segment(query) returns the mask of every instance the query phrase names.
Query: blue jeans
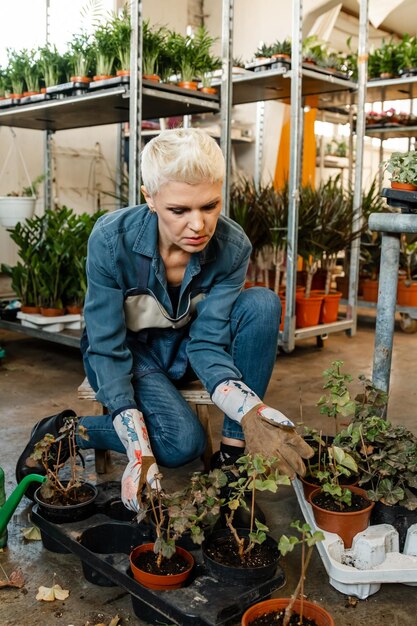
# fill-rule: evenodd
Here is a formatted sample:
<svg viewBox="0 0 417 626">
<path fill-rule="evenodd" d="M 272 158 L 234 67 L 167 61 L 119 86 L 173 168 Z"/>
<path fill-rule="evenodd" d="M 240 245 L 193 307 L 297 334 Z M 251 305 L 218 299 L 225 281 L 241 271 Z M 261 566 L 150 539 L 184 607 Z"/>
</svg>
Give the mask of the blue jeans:
<svg viewBox="0 0 417 626">
<path fill-rule="evenodd" d="M 164 373 L 154 372 L 132 379 L 137 404 L 144 416 L 154 454 L 158 463 L 166 467 L 176 467 L 191 461 L 201 455 L 205 448 L 205 434 L 198 418 L 183 398 L 174 384 Z M 264 397 L 273 369 L 277 352 L 278 332 L 281 313 L 281 307 L 279 299 L 271 290 L 263 288 L 252 288 L 243 291 L 236 300 L 230 318 L 232 339 L 230 351 L 235 364 L 242 374 L 242 379 L 260 398 Z M 80 448 L 108 449 L 120 452 L 126 451 L 113 427 L 111 415 L 80 417 L 80 423 L 88 430 L 89 440 L 76 439 Z M 244 440 L 243 432 L 239 423 L 224 416 L 222 435 L 226 437 Z"/>
</svg>

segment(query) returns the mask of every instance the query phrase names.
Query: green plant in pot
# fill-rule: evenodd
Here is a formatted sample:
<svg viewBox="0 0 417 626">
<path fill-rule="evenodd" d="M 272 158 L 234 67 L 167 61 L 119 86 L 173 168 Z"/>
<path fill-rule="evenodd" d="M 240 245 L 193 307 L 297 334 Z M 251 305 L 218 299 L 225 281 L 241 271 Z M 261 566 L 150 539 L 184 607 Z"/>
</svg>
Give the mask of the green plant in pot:
<svg viewBox="0 0 417 626">
<path fill-rule="evenodd" d="M 385 161 L 384 166 L 387 172 L 391 174 L 391 187 L 405 191 L 413 191 L 417 190 L 417 151 L 414 150 L 406 152 L 393 152 L 387 161 Z"/>
<path fill-rule="evenodd" d="M 91 514 L 91 507 L 97 495 L 97 489 L 92 485 L 83 481 L 81 477 L 83 469 L 77 463 L 77 455 L 76 436 L 88 441 L 88 435 L 86 429 L 78 423 L 78 417 L 67 412 L 57 436 L 46 434 L 35 446 L 34 451 L 30 457 L 35 466 L 40 464 L 47 479 L 35 493 L 35 500 L 39 506 L 39 514 L 53 522 L 72 521 L 83 519 Z"/>
<path fill-rule="evenodd" d="M 201 82 L 201 86 L 200 90 L 207 93 L 216 93 L 217 89 L 211 86 L 214 72 L 222 67 L 222 62 L 221 58 L 207 54 L 201 58 L 199 65 L 199 75 Z"/>
<path fill-rule="evenodd" d="M 220 514 L 220 490 L 227 481 L 225 474 L 218 469 L 208 474 L 194 473 L 185 489 L 171 494 L 163 493 L 158 486 L 153 490 L 148 489 L 151 521 L 155 527 L 155 543 L 143 544 L 134 548 L 130 556 L 131 569 L 136 580 L 147 587 L 155 589 L 174 589 L 182 586 L 190 574 L 194 564 L 194 560 L 191 554 L 177 543 L 187 533 L 190 540 L 197 545 L 202 543 L 205 531 L 216 522 Z"/>
<path fill-rule="evenodd" d="M 24 68 L 23 72 L 26 86 L 26 90 L 23 95 L 31 95 L 39 93 L 40 89 L 39 80 L 40 82 L 40 66 L 39 62 L 36 58 L 36 50 L 29 51 L 25 49 L 20 52 L 24 64 Z"/>
<path fill-rule="evenodd" d="M 256 59 L 268 59 L 272 57 L 273 51 L 272 53 L 273 46 L 269 44 L 266 44 L 262 42 L 258 47 L 254 53 L 255 60 Z"/>
<path fill-rule="evenodd" d="M 417 64 L 417 37 L 404 33 L 402 40 L 396 47 L 396 57 L 398 69 L 398 72 L 402 75 L 410 73 L 413 74 L 416 72 Z"/>
<path fill-rule="evenodd" d="M 160 80 L 159 71 L 159 66 L 158 62 L 161 51 L 164 47 L 169 33 L 165 27 L 151 28 L 148 20 L 143 21 L 143 51 L 142 68 L 143 78 L 159 81 Z"/>
<path fill-rule="evenodd" d="M 94 46 L 90 36 L 86 33 L 82 33 L 74 36 L 68 45 L 68 58 L 70 66 L 70 80 L 79 83 L 87 83 L 91 81 L 90 76 L 95 72 L 95 63 Z"/>
<path fill-rule="evenodd" d="M 41 78 L 46 88 L 47 87 L 51 87 L 66 81 L 66 70 L 63 66 L 64 58 L 58 51 L 55 45 L 48 44 L 38 49 L 39 57 L 39 62 L 41 70 Z"/>
<path fill-rule="evenodd" d="M 117 52 L 118 42 L 116 38 L 110 22 L 103 23 L 94 31 L 92 46 L 95 59 L 95 71 L 96 73 L 92 80 L 101 80 L 109 78 L 114 75 L 114 65 Z"/>
<path fill-rule="evenodd" d="M 271 56 L 274 58 L 283 59 L 287 59 L 291 58 L 292 48 L 291 40 L 286 39 L 281 41 L 277 40 L 272 44 L 271 49 Z"/>
<path fill-rule="evenodd" d="M 195 79 L 199 77 L 201 68 L 205 61 L 215 38 L 211 37 L 205 27 L 199 27 L 195 34 L 183 36 L 177 33 L 171 33 L 168 40 L 168 47 L 174 60 L 174 71 L 180 75 L 179 86 L 185 87 L 193 90 L 197 89 L 198 84 Z"/>
<path fill-rule="evenodd" d="M 297 531 L 297 535 L 282 535 L 278 543 L 279 550 L 283 557 L 292 552 L 297 546 L 301 547 L 301 558 L 300 577 L 290 598 L 275 598 L 259 602 L 248 609 L 242 617 L 242 626 L 250 626 L 257 623 L 257 617 L 269 620 L 265 623 L 271 624 L 275 623 L 287 626 L 291 623 L 301 625 L 305 623 L 321 626 L 334 626 L 334 622 L 330 614 L 317 604 L 305 600 L 304 591 L 305 581 L 313 550 L 315 545 L 324 539 L 324 534 L 320 531 L 312 531 L 310 526 L 297 520 L 291 523 L 291 527 Z M 296 621 L 293 619 L 297 616 Z"/>
<path fill-rule="evenodd" d="M 0 196 L 0 224 L 6 228 L 13 228 L 18 223 L 32 217 L 34 213 L 37 198 L 38 188 L 44 179 L 44 175 L 40 175 L 33 180 L 28 179 L 29 185 L 20 189 L 11 191 L 5 196 Z"/>
<path fill-rule="evenodd" d="M 11 91 L 10 98 L 18 98 L 22 96 L 25 86 L 25 79 L 26 59 L 25 55 L 21 52 L 16 51 L 10 48 L 7 48 L 8 61 L 7 70 L 10 79 Z"/>
<path fill-rule="evenodd" d="M 266 580 L 274 575 L 277 566 L 278 552 L 276 542 L 267 533 L 269 528 L 255 516 L 255 505 L 257 492 L 268 491 L 272 493 L 276 493 L 280 485 L 290 485 L 289 476 L 281 475 L 275 467 L 276 459 L 272 457 L 268 459 L 259 454 L 248 455 L 238 458 L 237 465 L 239 474 L 236 480 L 228 484 L 228 494 L 225 501 L 225 522 L 226 528 L 213 532 L 203 543 L 203 555 L 206 566 L 209 572 L 220 580 L 250 583 L 253 577 L 258 581 Z M 236 526 L 236 513 L 242 508 L 250 513 L 250 524 L 248 529 L 242 529 Z"/>
<path fill-rule="evenodd" d="M 116 75 L 125 75 L 130 73 L 130 48 L 131 26 L 130 16 L 127 5 L 124 6 L 120 15 L 114 15 L 111 20 L 111 27 L 116 47 L 116 52 L 115 65 L 117 68 Z"/>
</svg>

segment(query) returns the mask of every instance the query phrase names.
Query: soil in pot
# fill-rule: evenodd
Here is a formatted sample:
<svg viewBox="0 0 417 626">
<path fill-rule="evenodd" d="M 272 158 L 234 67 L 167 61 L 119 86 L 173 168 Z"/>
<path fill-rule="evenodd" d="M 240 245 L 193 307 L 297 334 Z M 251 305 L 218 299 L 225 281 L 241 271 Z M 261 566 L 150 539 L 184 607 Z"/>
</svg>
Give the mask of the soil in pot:
<svg viewBox="0 0 417 626">
<path fill-rule="evenodd" d="M 290 598 L 275 598 L 260 602 L 254 605 L 247 610 L 242 617 L 242 626 L 278 626 L 283 623 L 285 609 L 290 602 Z M 312 602 L 303 601 L 303 626 L 334 626 L 334 621 L 330 614 L 322 607 Z M 290 626 L 299 626 L 300 622 L 299 614 L 301 605 L 300 600 L 296 600 L 294 604 L 294 611 L 289 622 Z"/>
<path fill-rule="evenodd" d="M 89 483 L 82 483 L 81 486 L 69 491 L 64 499 L 60 494 L 56 494 L 48 500 L 44 498 L 41 492 L 42 486 L 35 491 L 34 498 L 39 506 L 39 513 L 46 519 L 54 523 L 74 522 L 88 518 L 94 512 L 94 503 L 98 493 L 97 488 L 93 485 Z M 64 486 L 67 481 L 61 481 Z"/>
<path fill-rule="evenodd" d="M 262 544 L 255 544 L 251 552 L 243 563 L 239 557 L 237 544 L 228 529 L 220 529 L 213 532 L 202 544 L 204 561 L 208 572 L 219 580 L 239 584 L 250 584 L 267 580 L 273 576 L 276 570 L 280 554 L 278 550 L 277 543 L 273 538 L 268 536 Z M 249 529 L 237 529 L 238 535 L 245 538 L 245 548 L 247 545 L 247 540 L 249 533 Z"/>
<path fill-rule="evenodd" d="M 190 553 L 178 546 L 176 548 L 176 554 L 170 559 L 171 563 L 165 558 L 158 569 L 156 562 L 157 556 L 153 551 L 154 543 L 148 543 L 140 545 L 133 549 L 130 555 L 130 564 L 134 579 L 146 587 L 153 589 L 177 589 L 183 586 L 185 582 L 190 575 L 194 565 L 194 559 Z"/>
<path fill-rule="evenodd" d="M 149 551 L 139 554 L 133 561 L 138 568 L 148 573 L 156 575 L 173 575 L 182 573 L 189 569 L 189 563 L 180 553 L 176 553 L 169 559 L 163 559 L 160 568 L 157 564 L 157 555 L 153 552 Z"/>
<path fill-rule="evenodd" d="M 352 498 L 351 505 L 349 506 L 345 504 L 342 512 L 338 505 L 330 495 L 324 493 L 320 493 L 314 496 L 314 504 L 319 507 L 328 511 L 340 513 L 347 513 L 359 511 L 365 509 L 369 504 L 369 500 L 357 494 L 353 493 Z"/>
</svg>

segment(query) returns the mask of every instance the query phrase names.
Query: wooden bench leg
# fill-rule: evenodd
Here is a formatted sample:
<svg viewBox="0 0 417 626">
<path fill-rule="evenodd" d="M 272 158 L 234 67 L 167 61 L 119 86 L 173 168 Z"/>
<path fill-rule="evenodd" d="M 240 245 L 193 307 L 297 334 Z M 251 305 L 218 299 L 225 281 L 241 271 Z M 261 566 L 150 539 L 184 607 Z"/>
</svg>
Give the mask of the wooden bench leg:
<svg viewBox="0 0 417 626">
<path fill-rule="evenodd" d="M 208 405 L 196 405 L 196 409 L 197 415 L 203 427 L 206 434 L 206 447 L 203 456 L 204 467 L 206 472 L 210 471 L 210 461 L 213 454 L 213 443 L 210 420 Z"/>
</svg>

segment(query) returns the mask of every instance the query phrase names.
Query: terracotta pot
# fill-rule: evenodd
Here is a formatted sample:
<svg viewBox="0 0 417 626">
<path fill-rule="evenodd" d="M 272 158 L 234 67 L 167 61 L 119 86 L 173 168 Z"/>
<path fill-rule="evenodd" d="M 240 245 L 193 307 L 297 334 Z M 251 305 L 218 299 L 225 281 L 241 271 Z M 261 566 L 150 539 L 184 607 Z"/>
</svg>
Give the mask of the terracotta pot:
<svg viewBox="0 0 417 626">
<path fill-rule="evenodd" d="M 34 95 L 37 95 L 41 92 L 37 91 L 25 91 L 27 92 L 23 92 L 23 96 L 26 97 Z"/>
<path fill-rule="evenodd" d="M 160 82 L 161 79 L 160 76 L 154 74 L 152 75 L 145 75 L 146 74 L 142 75 L 143 80 L 144 79 L 149 80 L 156 82 Z"/>
<path fill-rule="evenodd" d="M 196 82 L 192 81 L 182 81 L 178 83 L 178 85 L 179 87 L 192 90 L 197 90 L 198 86 L 198 85 Z"/>
<path fill-rule="evenodd" d="M 320 313 L 323 299 L 323 295 L 313 294 L 307 299 L 302 291 L 296 294 L 296 327 L 299 328 L 314 326 L 319 324 Z"/>
<path fill-rule="evenodd" d="M 283 53 L 279 53 L 277 54 L 273 54 L 271 58 L 279 60 L 283 60 L 290 61 L 291 59 L 290 55 Z"/>
<path fill-rule="evenodd" d="M 404 306 L 417 307 L 417 282 L 412 282 L 409 285 L 406 281 L 402 281 L 398 283 L 397 296 L 397 304 Z"/>
<path fill-rule="evenodd" d="M 130 70 L 117 70 L 116 75 L 117 76 L 130 76 Z"/>
<path fill-rule="evenodd" d="M 383 72 L 380 74 L 380 78 L 383 79 L 388 79 L 393 78 L 393 74 L 388 72 Z"/>
<path fill-rule="evenodd" d="M 21 310 L 22 313 L 33 314 L 40 314 L 40 307 L 36 306 L 29 306 L 23 305 L 20 310 Z"/>
<path fill-rule="evenodd" d="M 336 281 L 337 291 L 341 291 L 343 299 L 347 299 L 349 294 L 349 277 L 347 276 L 338 276 L 336 277 Z"/>
<path fill-rule="evenodd" d="M 194 560 L 191 554 L 178 546 L 175 548 L 177 553 L 186 559 L 189 564 L 189 568 L 182 573 L 171 575 L 158 575 L 145 572 L 137 567 L 134 562 L 138 555 L 143 552 L 153 552 L 154 543 L 147 543 L 134 548 L 130 555 L 130 566 L 135 580 L 147 588 L 161 590 L 171 590 L 181 588 L 191 573 L 194 565 Z"/>
<path fill-rule="evenodd" d="M 95 81 L 105 80 L 115 77 L 112 75 L 95 75 L 92 80 Z"/>
<path fill-rule="evenodd" d="M 218 90 L 216 88 L 212 87 L 202 87 L 198 89 L 203 93 L 212 94 L 216 94 Z"/>
<path fill-rule="evenodd" d="M 71 82 L 86 83 L 90 83 L 91 81 L 92 80 L 88 77 L 84 76 L 71 76 L 70 79 Z"/>
<path fill-rule="evenodd" d="M 338 317 L 338 313 L 340 300 L 342 296 L 342 292 L 332 292 L 324 295 L 319 319 L 320 323 L 329 323 L 336 322 Z"/>
<path fill-rule="evenodd" d="M 282 610 L 288 606 L 291 598 L 274 598 L 259 602 L 246 610 L 242 617 L 241 622 L 241 626 L 249 626 L 257 618 L 269 613 Z M 312 602 L 303 600 L 303 617 L 315 622 L 316 626 L 334 626 L 334 621 L 331 615 L 322 607 Z M 296 600 L 294 604 L 294 613 L 299 615 L 301 604 L 300 600 Z"/>
<path fill-rule="evenodd" d="M 72 305 L 67 305 L 66 308 L 67 313 L 70 314 L 81 314 L 83 310 L 83 308 L 82 306 Z"/>
<path fill-rule="evenodd" d="M 363 299 L 367 301 L 373 302 L 377 302 L 378 298 L 378 288 L 379 284 L 377 280 L 368 279 L 363 281 Z"/>
<path fill-rule="evenodd" d="M 41 315 L 45 316 L 46 317 L 56 317 L 65 315 L 65 309 L 61 308 L 45 307 L 41 307 L 40 309 Z"/>
<path fill-rule="evenodd" d="M 15 94 L 13 93 L 9 95 L 9 98 L 12 99 L 20 99 L 22 96 L 22 94 Z"/>
<path fill-rule="evenodd" d="M 309 482 L 308 479 L 304 478 L 305 477 L 298 476 L 298 477 L 301 482 L 303 487 L 304 495 L 305 499 L 308 501 L 311 494 L 318 489 L 319 485 L 316 483 Z"/>
<path fill-rule="evenodd" d="M 320 487 L 310 494 L 309 501 L 312 507 L 315 520 L 318 526 L 322 529 L 326 531 L 338 534 L 342 539 L 345 548 L 350 548 L 355 535 L 365 530 L 368 526 L 371 512 L 375 504 L 367 499 L 366 491 L 356 486 L 346 486 L 346 488 L 369 501 L 369 505 L 364 509 L 352 512 L 339 512 L 329 511 L 317 506 L 314 502 L 315 497 L 321 492 Z"/>
<path fill-rule="evenodd" d="M 46 87 L 42 87 L 40 91 L 43 95 L 44 94 L 46 93 Z"/>
<path fill-rule="evenodd" d="M 417 185 L 412 184 L 408 183 L 404 183 L 395 181 L 391 181 L 391 188 L 400 190 L 405 191 L 416 191 L 417 189 Z"/>
</svg>

